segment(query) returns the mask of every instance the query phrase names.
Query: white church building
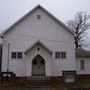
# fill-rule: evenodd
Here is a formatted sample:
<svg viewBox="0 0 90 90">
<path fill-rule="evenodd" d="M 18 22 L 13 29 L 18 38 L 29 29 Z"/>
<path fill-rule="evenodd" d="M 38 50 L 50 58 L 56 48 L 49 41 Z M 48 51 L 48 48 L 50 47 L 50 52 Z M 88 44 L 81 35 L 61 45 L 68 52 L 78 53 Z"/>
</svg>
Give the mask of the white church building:
<svg viewBox="0 0 90 90">
<path fill-rule="evenodd" d="M 10 27 L 2 33 L 3 35 L 2 42 L 3 40 L 2 47 L 2 61 L 1 72 L 5 72 L 9 71 L 10 72 L 14 72 L 16 75 L 16 77 L 22 77 L 20 78 L 27 77 L 38 76 L 55 77 L 55 78 L 59 77 L 63 77 L 72 82 L 74 81 L 75 76 L 86 76 L 90 75 L 90 52 L 82 49 L 75 49 L 74 40 L 74 33 L 67 28 L 67 26 L 60 21 L 54 16 L 50 13 L 44 8 L 41 6 L 39 5 L 34 8 L 28 13 L 21 18 Z"/>
</svg>

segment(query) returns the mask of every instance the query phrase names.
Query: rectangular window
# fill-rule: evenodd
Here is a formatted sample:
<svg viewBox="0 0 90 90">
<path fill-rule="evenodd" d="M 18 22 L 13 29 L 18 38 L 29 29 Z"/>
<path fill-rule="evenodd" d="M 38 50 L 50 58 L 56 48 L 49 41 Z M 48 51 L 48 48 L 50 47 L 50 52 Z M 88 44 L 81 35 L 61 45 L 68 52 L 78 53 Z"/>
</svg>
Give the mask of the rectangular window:
<svg viewBox="0 0 90 90">
<path fill-rule="evenodd" d="M 55 52 L 55 58 L 57 59 L 62 58 L 60 59 L 65 59 L 66 57 L 66 52 L 62 51 L 62 52 L 57 51 L 59 52 Z"/>
<path fill-rule="evenodd" d="M 12 56 L 11 54 L 12 59 L 16 59 L 16 52 L 12 52 Z"/>
<path fill-rule="evenodd" d="M 83 70 L 85 69 L 85 64 L 84 60 L 80 60 L 80 69 Z"/>
<path fill-rule="evenodd" d="M 55 57 L 56 59 L 60 58 L 60 52 L 55 52 Z"/>
<path fill-rule="evenodd" d="M 41 20 L 39 19 L 41 19 L 41 15 L 37 15 L 37 19 Z"/>
<path fill-rule="evenodd" d="M 62 60 L 64 58 L 66 58 L 66 52 L 61 52 L 61 56 Z"/>
<path fill-rule="evenodd" d="M 22 59 L 23 55 L 22 57 L 22 52 L 12 52 L 11 54 L 11 58 L 14 59 Z"/>
<path fill-rule="evenodd" d="M 22 52 L 17 52 L 17 57 L 18 59 L 22 59 Z"/>
</svg>

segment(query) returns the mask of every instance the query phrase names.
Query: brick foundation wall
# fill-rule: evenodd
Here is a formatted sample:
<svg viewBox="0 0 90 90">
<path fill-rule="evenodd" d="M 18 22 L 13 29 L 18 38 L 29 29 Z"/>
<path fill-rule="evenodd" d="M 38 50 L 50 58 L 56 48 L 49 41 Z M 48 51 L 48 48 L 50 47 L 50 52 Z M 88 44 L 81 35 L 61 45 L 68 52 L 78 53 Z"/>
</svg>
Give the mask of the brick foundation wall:
<svg viewBox="0 0 90 90">
<path fill-rule="evenodd" d="M 77 74 L 76 76 L 76 80 L 79 80 L 90 79 L 90 74 Z"/>
</svg>

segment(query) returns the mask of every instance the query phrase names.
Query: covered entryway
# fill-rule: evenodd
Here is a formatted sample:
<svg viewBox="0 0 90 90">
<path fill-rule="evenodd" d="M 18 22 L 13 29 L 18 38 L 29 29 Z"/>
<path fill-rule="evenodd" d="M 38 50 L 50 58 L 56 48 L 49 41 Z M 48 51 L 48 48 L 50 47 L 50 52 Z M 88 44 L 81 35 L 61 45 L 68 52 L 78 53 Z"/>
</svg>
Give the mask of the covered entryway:
<svg viewBox="0 0 90 90">
<path fill-rule="evenodd" d="M 45 76 L 51 76 L 51 69 L 52 55 L 53 51 L 48 48 L 45 44 L 40 41 L 38 41 L 34 43 L 25 51 L 26 61 L 26 76 L 36 76 L 34 77 L 39 76 L 41 77 L 42 74 L 42 77 Z"/>
<path fill-rule="evenodd" d="M 45 75 L 45 60 L 39 55 L 37 55 L 32 61 L 32 75 Z"/>
</svg>

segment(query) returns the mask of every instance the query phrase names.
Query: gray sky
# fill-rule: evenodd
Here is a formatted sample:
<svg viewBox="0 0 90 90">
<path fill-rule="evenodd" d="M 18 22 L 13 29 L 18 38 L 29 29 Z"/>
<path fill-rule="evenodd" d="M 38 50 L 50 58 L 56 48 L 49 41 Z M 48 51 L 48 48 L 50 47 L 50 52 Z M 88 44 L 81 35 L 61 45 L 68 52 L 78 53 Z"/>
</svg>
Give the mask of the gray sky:
<svg viewBox="0 0 90 90">
<path fill-rule="evenodd" d="M 69 20 L 73 19 L 75 15 L 78 11 L 86 11 L 88 15 L 89 13 L 90 15 L 90 0 L 0 0 L 0 32 L 4 30 L 14 23 L 16 21 L 21 17 L 24 15 L 34 7 L 39 4 L 40 4 L 44 7 L 51 13 L 55 16 L 60 20 L 65 23 Z M 88 32 L 88 40 L 87 38 L 88 49 L 90 49 L 90 29 Z"/>
</svg>

